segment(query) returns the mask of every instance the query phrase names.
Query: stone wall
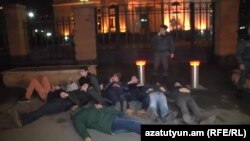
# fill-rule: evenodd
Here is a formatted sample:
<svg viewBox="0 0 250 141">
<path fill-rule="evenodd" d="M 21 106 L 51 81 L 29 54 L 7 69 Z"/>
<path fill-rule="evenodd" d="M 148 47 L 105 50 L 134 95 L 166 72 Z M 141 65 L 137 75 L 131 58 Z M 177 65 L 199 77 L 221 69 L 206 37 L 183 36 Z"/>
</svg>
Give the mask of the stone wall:
<svg viewBox="0 0 250 141">
<path fill-rule="evenodd" d="M 73 68 L 68 69 L 60 69 L 60 67 L 64 68 L 62 67 L 64 66 L 54 66 L 53 68 L 45 67 L 37 67 L 23 68 L 19 68 L 3 72 L 2 71 L 3 76 L 3 80 L 4 84 L 8 87 L 26 87 L 32 79 L 36 79 L 41 80 L 42 76 L 47 76 L 52 85 L 62 85 L 70 82 L 71 81 L 76 81 L 80 78 L 79 73 L 79 66 L 73 66 Z M 89 71 L 92 73 L 96 74 L 96 66 L 94 65 L 90 65 L 89 67 Z"/>
</svg>

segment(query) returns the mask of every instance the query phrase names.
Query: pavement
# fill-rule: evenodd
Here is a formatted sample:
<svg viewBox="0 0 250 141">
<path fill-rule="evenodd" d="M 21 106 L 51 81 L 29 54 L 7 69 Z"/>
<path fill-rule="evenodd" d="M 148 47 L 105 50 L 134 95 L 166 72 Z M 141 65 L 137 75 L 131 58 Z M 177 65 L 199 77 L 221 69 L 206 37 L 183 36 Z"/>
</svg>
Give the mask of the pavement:
<svg viewBox="0 0 250 141">
<path fill-rule="evenodd" d="M 199 70 L 199 84 L 204 89 L 192 89 L 193 96 L 204 113 L 210 115 L 215 115 L 216 117 L 215 121 L 206 124 L 221 124 L 225 125 L 232 124 L 250 124 L 250 108 L 249 108 L 250 93 L 244 93 L 241 99 L 237 99 L 234 94 L 236 92 L 230 78 L 232 68 L 228 67 L 222 67 L 215 64 L 210 64 L 202 63 Z M 9 109 L 13 108 L 20 112 L 28 112 L 36 109 L 43 104 L 38 98 L 34 97 L 33 98 L 30 103 L 21 104 L 17 103 L 17 99 L 20 94 L 24 93 L 22 89 L 5 88 L 2 84 L 0 93 L 1 97 L 0 102 L 0 141 L 17 141 L 21 140 L 30 141 L 56 141 L 54 140 L 67 141 L 71 140 L 78 141 L 82 141 L 81 137 L 74 130 L 70 119 L 69 112 L 67 112 L 45 116 L 30 124 L 21 128 L 14 128 L 14 124 L 6 113 Z M 152 65 L 147 63 L 146 70 L 146 82 L 151 83 L 159 81 L 165 85 L 171 90 L 172 87 L 175 81 L 178 81 L 185 85 L 190 85 L 191 75 L 190 68 L 187 62 L 182 63 L 170 62 L 169 75 L 168 77 L 163 77 L 161 76 L 155 77 L 151 75 L 152 69 Z M 124 81 L 128 80 L 131 75 L 138 73 L 135 64 L 107 64 L 97 66 L 98 72 L 98 76 L 101 81 L 107 81 L 110 75 L 115 72 L 122 72 Z M 133 133 L 124 133 L 113 135 L 104 134 L 93 130 L 88 130 L 94 141 L 128 141 L 126 140 L 135 141 L 140 140 L 140 135 Z M 147 117 L 143 117 L 134 114 L 131 116 L 139 120 L 143 123 L 150 124 L 155 124 Z M 178 114 L 177 118 L 165 123 L 166 124 L 184 125 L 185 124 Z M 168 103 L 171 109 L 178 112 L 173 100 L 169 99 Z M 160 122 L 159 122 L 157 124 L 164 124 Z"/>
</svg>

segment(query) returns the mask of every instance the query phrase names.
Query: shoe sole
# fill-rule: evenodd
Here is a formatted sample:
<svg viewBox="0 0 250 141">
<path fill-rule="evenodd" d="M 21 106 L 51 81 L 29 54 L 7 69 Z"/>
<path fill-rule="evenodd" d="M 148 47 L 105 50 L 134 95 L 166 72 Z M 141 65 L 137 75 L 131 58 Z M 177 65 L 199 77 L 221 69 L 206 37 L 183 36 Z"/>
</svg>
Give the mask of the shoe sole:
<svg viewBox="0 0 250 141">
<path fill-rule="evenodd" d="M 16 112 L 18 111 L 13 111 L 13 115 L 14 121 L 19 128 L 22 127 L 22 124 L 18 113 Z"/>
</svg>

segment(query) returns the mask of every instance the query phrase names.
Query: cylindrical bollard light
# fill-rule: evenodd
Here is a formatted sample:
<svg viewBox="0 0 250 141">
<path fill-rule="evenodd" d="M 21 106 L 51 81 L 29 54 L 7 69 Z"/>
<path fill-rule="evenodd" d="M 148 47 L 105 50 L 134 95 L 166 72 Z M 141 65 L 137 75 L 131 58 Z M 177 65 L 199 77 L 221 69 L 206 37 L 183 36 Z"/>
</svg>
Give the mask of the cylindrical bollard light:
<svg viewBox="0 0 250 141">
<path fill-rule="evenodd" d="M 146 61 L 144 60 L 140 60 L 136 61 L 136 64 L 138 68 L 138 73 L 140 84 L 145 84 L 145 69 Z"/>
<path fill-rule="evenodd" d="M 198 88 L 199 84 L 199 69 L 200 61 L 190 61 L 191 71 L 192 77 L 191 75 L 191 80 L 192 82 L 191 87 L 195 89 Z"/>
</svg>

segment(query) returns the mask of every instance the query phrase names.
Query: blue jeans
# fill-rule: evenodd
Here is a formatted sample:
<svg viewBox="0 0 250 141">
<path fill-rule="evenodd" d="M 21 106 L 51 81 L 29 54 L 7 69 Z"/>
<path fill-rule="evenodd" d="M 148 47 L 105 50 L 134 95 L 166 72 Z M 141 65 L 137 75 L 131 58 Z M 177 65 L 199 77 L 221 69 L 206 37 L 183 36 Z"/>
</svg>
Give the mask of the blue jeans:
<svg viewBox="0 0 250 141">
<path fill-rule="evenodd" d="M 112 128 L 111 126 L 112 132 L 116 133 L 119 132 L 123 131 L 121 132 L 133 132 L 139 134 L 141 133 L 141 123 L 140 123 L 134 119 L 131 118 L 123 114 L 118 114 L 120 115 L 117 115 L 114 119 L 112 123 Z"/>
<path fill-rule="evenodd" d="M 158 118 L 159 117 L 163 118 L 168 114 L 169 110 L 167 103 L 167 99 L 165 95 L 163 94 L 165 93 L 159 92 L 151 92 L 149 95 L 150 101 L 148 111 L 150 112 L 150 116 L 154 119 L 154 118 Z M 160 115 L 162 116 L 159 116 L 158 111 L 157 113 L 158 108 L 160 111 Z"/>
<path fill-rule="evenodd" d="M 23 125 L 29 124 L 30 123 L 36 120 L 45 115 L 51 114 L 58 113 L 66 111 L 70 109 L 70 107 L 74 105 L 72 102 L 67 99 L 57 98 L 59 99 L 56 99 L 49 101 L 46 103 L 41 107 L 35 111 L 28 113 L 21 114 L 20 117 Z"/>
</svg>

